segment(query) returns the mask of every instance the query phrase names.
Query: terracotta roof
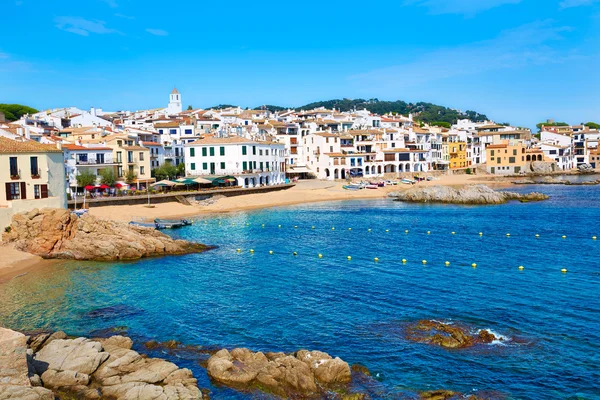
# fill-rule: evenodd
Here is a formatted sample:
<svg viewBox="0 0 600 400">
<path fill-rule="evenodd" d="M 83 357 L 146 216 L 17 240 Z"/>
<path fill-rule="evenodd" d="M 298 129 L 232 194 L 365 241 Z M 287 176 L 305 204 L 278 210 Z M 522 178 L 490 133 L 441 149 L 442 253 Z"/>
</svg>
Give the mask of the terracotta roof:
<svg viewBox="0 0 600 400">
<path fill-rule="evenodd" d="M 151 142 L 142 141 L 141 143 L 145 146 L 154 146 L 161 147 L 162 145 L 161 143 Z"/>
<path fill-rule="evenodd" d="M 509 146 L 506 144 L 497 144 L 493 145 L 489 145 L 485 148 L 488 149 L 499 149 L 506 148 Z"/>
<path fill-rule="evenodd" d="M 73 151 L 76 150 L 83 150 L 96 151 L 103 150 L 112 151 L 112 149 L 107 147 L 87 147 L 74 144 L 63 144 L 63 148 L 67 150 Z"/>
<path fill-rule="evenodd" d="M 4 154 L 23 153 L 62 153 L 63 151 L 59 149 L 54 145 L 48 144 L 41 144 L 38 142 L 32 140 L 18 141 L 6 138 L 0 136 L 0 153 Z"/>
<path fill-rule="evenodd" d="M 141 151 L 145 150 L 147 151 L 148 149 L 144 147 L 140 146 L 124 146 L 123 149 L 126 150 L 143 150 Z"/>
<path fill-rule="evenodd" d="M 181 125 L 180 124 L 179 122 L 168 122 L 164 123 L 155 123 L 154 126 L 156 128 L 177 128 Z"/>
<path fill-rule="evenodd" d="M 172 94 L 179 94 L 178 90 L 176 89 L 178 88 L 174 88 L 171 93 Z"/>
<path fill-rule="evenodd" d="M 254 141 L 243 137 L 237 136 L 232 136 L 220 138 L 216 138 L 212 136 L 208 136 L 203 138 L 187 144 L 186 146 L 197 145 L 195 146 L 202 145 L 225 144 L 232 144 L 253 143 L 257 143 Z"/>
</svg>

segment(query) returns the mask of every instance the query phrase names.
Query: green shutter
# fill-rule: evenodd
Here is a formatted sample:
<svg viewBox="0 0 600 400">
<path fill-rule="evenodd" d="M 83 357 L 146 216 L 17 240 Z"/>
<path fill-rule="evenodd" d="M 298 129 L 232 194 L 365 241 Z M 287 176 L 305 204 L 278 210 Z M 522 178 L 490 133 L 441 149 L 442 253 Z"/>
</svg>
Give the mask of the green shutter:
<svg viewBox="0 0 600 400">
<path fill-rule="evenodd" d="M 263 170 L 263 162 L 260 162 L 260 168 L 258 169 Z"/>
<path fill-rule="evenodd" d="M 220 156 L 224 156 L 225 154 L 225 147 L 220 147 Z"/>
<path fill-rule="evenodd" d="M 202 166 L 203 170 L 207 170 L 208 169 L 208 165 L 207 163 L 203 163 Z"/>
<path fill-rule="evenodd" d="M 191 170 L 194 171 L 195 169 L 195 163 L 191 163 Z"/>
<path fill-rule="evenodd" d="M 247 148 L 246 146 L 242 146 L 242 155 L 247 155 Z"/>
<path fill-rule="evenodd" d="M 225 162 L 221 162 L 220 165 L 221 165 L 221 169 L 224 170 L 225 170 Z"/>
<path fill-rule="evenodd" d="M 247 171 L 248 170 L 247 166 L 247 162 L 245 160 L 243 163 L 243 171 Z M 245 150 L 245 146 L 242 148 Z M 245 155 L 245 151 L 244 152 Z"/>
<path fill-rule="evenodd" d="M 210 150 L 210 156 L 214 156 L 215 154 L 214 147 L 211 147 Z"/>
<path fill-rule="evenodd" d="M 190 148 L 190 155 L 191 157 L 195 157 L 195 148 Z"/>
<path fill-rule="evenodd" d="M 256 146 L 253 146 L 253 155 L 256 155 Z"/>
<path fill-rule="evenodd" d="M 202 149 L 202 156 L 205 157 L 207 156 L 207 149 L 208 148 L 204 147 Z"/>
</svg>

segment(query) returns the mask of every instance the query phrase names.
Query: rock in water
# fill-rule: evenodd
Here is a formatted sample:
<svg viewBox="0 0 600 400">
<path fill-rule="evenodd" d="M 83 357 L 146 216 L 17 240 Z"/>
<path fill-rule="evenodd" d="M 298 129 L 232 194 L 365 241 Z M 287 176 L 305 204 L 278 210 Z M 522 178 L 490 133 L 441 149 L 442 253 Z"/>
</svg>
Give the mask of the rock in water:
<svg viewBox="0 0 600 400">
<path fill-rule="evenodd" d="M 295 355 L 288 355 L 284 353 L 270 353 L 254 352 L 243 348 L 230 351 L 224 349 L 214 354 L 208 361 L 207 371 L 211 378 L 224 384 L 237 388 L 247 389 L 260 388 L 284 397 L 313 396 L 317 395 L 329 385 L 348 384 L 351 379 L 350 366 L 339 358 L 333 358 L 326 353 L 315 351 L 300 350 Z"/>
<path fill-rule="evenodd" d="M 121 222 L 99 219 L 88 214 L 79 217 L 65 209 L 35 209 L 31 211 L 14 215 L 12 221 L 9 232 L 3 233 L 3 241 L 14 242 L 16 248 L 45 258 L 60 258 L 64 259 L 109 261 L 114 260 L 129 260 L 162 255 L 196 253 L 210 249 L 202 244 L 180 240 L 176 240 L 154 229 L 135 226 Z"/>
<path fill-rule="evenodd" d="M 412 341 L 437 345 L 446 348 L 463 348 L 470 347 L 477 344 L 489 344 L 496 340 L 502 340 L 487 330 L 480 330 L 474 334 L 470 332 L 474 330 L 459 324 L 453 324 L 432 320 L 421 320 L 414 323 L 408 324 L 406 328 L 406 338 Z"/>
<path fill-rule="evenodd" d="M 456 189 L 448 186 L 434 185 L 436 186 L 417 187 L 413 187 L 404 191 L 393 192 L 388 195 L 398 201 L 428 203 L 426 202 L 437 203 L 466 204 L 503 204 L 510 200 L 529 201 L 547 200 L 549 196 L 539 193 L 522 194 L 510 192 L 496 191 L 485 185 L 468 185 L 460 189 Z"/>
</svg>

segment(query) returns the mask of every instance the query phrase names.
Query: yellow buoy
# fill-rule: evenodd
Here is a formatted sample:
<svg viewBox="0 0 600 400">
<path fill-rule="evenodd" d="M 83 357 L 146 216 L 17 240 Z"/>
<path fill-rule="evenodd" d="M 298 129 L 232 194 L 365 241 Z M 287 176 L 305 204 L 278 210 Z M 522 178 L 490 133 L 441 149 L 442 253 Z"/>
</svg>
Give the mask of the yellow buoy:
<svg viewBox="0 0 600 400">
<path fill-rule="evenodd" d="M 254 249 L 250 249 L 250 253 L 254 253 Z"/>
<path fill-rule="evenodd" d="M 353 258 L 351 256 L 347 256 L 347 259 L 350 260 Z"/>
<path fill-rule="evenodd" d="M 524 268 L 524 266 L 519 266 L 519 268 L 518 266 L 519 270 L 523 270 Z"/>
<path fill-rule="evenodd" d="M 506 236 L 509 237 L 512 235 L 509 233 L 507 233 Z"/>
<path fill-rule="evenodd" d="M 314 225 L 313 227 L 312 225 L 311 229 L 315 229 Z"/>
<path fill-rule="evenodd" d="M 454 230 L 453 232 L 451 232 L 452 235 L 456 235 L 455 234 Z"/>
<path fill-rule="evenodd" d="M 402 263 L 405 264 L 406 264 L 407 260 L 406 259 L 402 259 Z"/>
<path fill-rule="evenodd" d="M 265 226 L 265 224 L 262 224 L 262 228 L 266 227 Z"/>
<path fill-rule="evenodd" d="M 568 269 L 564 268 L 560 270 L 562 271 L 561 272 L 565 273 L 568 271 L 566 270 Z"/>
<path fill-rule="evenodd" d="M 374 260 L 376 262 L 380 261 L 379 260 L 379 258 L 375 257 Z"/>
<path fill-rule="evenodd" d="M 479 236 L 483 236 L 483 232 L 479 232 Z"/>
<path fill-rule="evenodd" d="M 351 229 L 353 228 L 348 228 L 349 231 L 353 230 Z"/>
<path fill-rule="evenodd" d="M 297 227 L 299 226 L 294 226 L 295 229 L 299 228 Z"/>
<path fill-rule="evenodd" d="M 332 226 L 331 230 L 335 230 L 334 226 L 333 228 Z"/>
<path fill-rule="evenodd" d="M 477 267 L 477 264 L 476 263 L 472 263 L 472 267 L 475 268 Z"/>
<path fill-rule="evenodd" d="M 538 238 L 541 236 L 538 234 L 536 234 L 535 237 Z"/>
<path fill-rule="evenodd" d="M 373 229 L 368 229 L 368 232 L 371 232 L 372 230 Z"/>
<path fill-rule="evenodd" d="M 296 256 L 297 254 L 297 252 L 293 252 L 293 255 Z"/>
<path fill-rule="evenodd" d="M 592 240 L 596 240 L 597 238 L 598 237 L 594 236 L 593 235 Z"/>
<path fill-rule="evenodd" d="M 273 252 L 272 249 L 271 251 L 270 249 L 269 254 L 271 254 L 272 256 Z"/>
<path fill-rule="evenodd" d="M 426 260 L 422 260 L 422 264 L 427 264 L 427 261 Z"/>
<path fill-rule="evenodd" d="M 445 263 L 446 266 L 449 266 L 450 264 L 449 260 L 448 262 L 447 260 Z"/>
<path fill-rule="evenodd" d="M 318 258 L 323 258 L 323 255 L 322 254 L 318 254 Z"/>
<path fill-rule="evenodd" d="M 408 230 L 404 230 L 406 231 L 404 232 L 408 234 L 410 232 Z"/>
<path fill-rule="evenodd" d="M 430 234 L 432 233 L 429 231 L 427 231 L 428 236 Z"/>
<path fill-rule="evenodd" d="M 563 235 L 562 238 L 565 239 L 566 239 L 566 235 Z"/>
<path fill-rule="evenodd" d="M 232 226 L 235 226 L 237 224 L 233 223 L 232 222 Z"/>
<path fill-rule="evenodd" d="M 385 232 L 389 232 L 389 228 L 388 230 L 387 228 Z"/>
<path fill-rule="evenodd" d="M 282 226 L 283 225 L 278 225 L 278 228 L 281 228 Z"/>
<path fill-rule="evenodd" d="M 241 252 L 241 249 L 238 248 L 237 251 L 238 253 Z"/>
<path fill-rule="evenodd" d="M 246 226 L 250 226 L 250 223 L 247 223 Z"/>
</svg>

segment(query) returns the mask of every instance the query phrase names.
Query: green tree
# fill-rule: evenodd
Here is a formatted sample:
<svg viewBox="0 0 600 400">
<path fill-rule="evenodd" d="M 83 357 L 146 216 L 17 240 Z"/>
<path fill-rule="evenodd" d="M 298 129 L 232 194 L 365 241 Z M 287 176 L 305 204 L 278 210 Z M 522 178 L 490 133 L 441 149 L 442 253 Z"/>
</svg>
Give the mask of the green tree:
<svg viewBox="0 0 600 400">
<path fill-rule="evenodd" d="M 100 178 L 101 184 L 103 184 L 109 186 L 114 186 L 116 182 L 116 176 L 113 169 L 111 168 L 106 168 L 101 171 L 100 175 L 101 179 Z"/>
<path fill-rule="evenodd" d="M 76 176 L 77 186 L 78 187 L 92 186 L 96 184 L 96 180 L 97 178 L 95 174 L 88 170 L 82 170 L 84 171 L 80 171 L 78 175 Z"/>
<path fill-rule="evenodd" d="M 431 122 L 430 125 L 435 126 L 446 128 L 450 129 L 452 125 L 450 122 L 442 121 L 434 121 L 436 122 Z"/>
<path fill-rule="evenodd" d="M 190 104 L 187 108 L 188 112 L 189 111 L 193 110 L 192 104 L 191 106 Z"/>
<path fill-rule="evenodd" d="M 183 163 L 181 163 L 176 166 L 177 174 L 179 176 L 185 175 L 185 164 Z"/>
<path fill-rule="evenodd" d="M 20 119 L 23 115 L 28 114 L 33 114 L 39 112 L 36 109 L 26 106 L 18 104 L 0 104 L 0 112 L 5 113 L 5 118 L 9 121 L 14 121 Z"/>
<path fill-rule="evenodd" d="M 593 122 L 586 122 L 588 123 L 583 124 L 591 129 L 600 129 L 600 124 Z"/>
<path fill-rule="evenodd" d="M 570 125 L 564 122 L 555 122 L 551 123 L 547 122 L 541 122 L 537 124 L 536 125 L 536 126 L 540 132 L 542 126 L 568 126 Z"/>
<path fill-rule="evenodd" d="M 137 178 L 137 175 L 133 169 L 128 169 L 125 175 L 125 182 L 130 185 L 134 183 Z"/>
</svg>

